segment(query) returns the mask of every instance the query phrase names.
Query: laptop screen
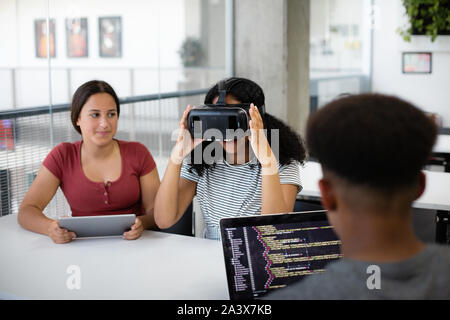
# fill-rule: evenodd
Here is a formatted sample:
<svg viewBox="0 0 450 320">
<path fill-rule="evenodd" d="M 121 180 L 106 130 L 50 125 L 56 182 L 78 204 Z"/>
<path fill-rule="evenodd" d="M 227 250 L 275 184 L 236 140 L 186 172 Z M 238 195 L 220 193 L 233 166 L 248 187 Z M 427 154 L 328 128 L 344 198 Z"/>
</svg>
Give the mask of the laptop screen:
<svg viewBox="0 0 450 320">
<path fill-rule="evenodd" d="M 340 248 L 340 241 L 329 224 L 326 215 L 326 211 L 310 211 L 298 213 L 267 215 L 233 218 L 225 218 L 220 221 L 221 239 L 222 240 L 230 300 L 251 299 L 257 299 L 271 291 L 287 286 L 291 283 L 298 281 L 309 275 L 323 272 L 326 264 L 341 257 Z"/>
</svg>

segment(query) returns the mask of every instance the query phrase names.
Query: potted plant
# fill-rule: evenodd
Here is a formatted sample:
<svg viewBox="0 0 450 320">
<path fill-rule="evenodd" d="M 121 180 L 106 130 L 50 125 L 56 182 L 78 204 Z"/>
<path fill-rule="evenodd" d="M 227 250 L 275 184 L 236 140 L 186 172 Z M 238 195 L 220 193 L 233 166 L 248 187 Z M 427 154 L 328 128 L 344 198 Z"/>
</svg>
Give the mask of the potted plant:
<svg viewBox="0 0 450 320">
<path fill-rule="evenodd" d="M 422 35 L 431 36 L 431 40 L 433 43 L 438 35 L 450 35 L 450 0 L 402 0 L 410 25 L 406 28 L 398 28 L 397 30 L 404 40 L 410 42 L 411 40 L 411 35 Z"/>
<path fill-rule="evenodd" d="M 194 67 L 202 65 L 204 59 L 204 55 L 201 43 L 198 39 L 191 37 L 187 37 L 183 42 L 181 47 L 178 52 L 182 61 L 183 67 Z"/>
</svg>

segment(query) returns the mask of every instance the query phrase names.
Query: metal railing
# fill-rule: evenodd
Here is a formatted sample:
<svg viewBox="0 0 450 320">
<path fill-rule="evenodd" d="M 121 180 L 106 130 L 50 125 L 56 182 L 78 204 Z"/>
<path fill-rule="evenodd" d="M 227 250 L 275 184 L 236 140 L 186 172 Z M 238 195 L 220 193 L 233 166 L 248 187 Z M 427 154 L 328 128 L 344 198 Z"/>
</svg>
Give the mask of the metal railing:
<svg viewBox="0 0 450 320">
<path fill-rule="evenodd" d="M 49 106 L 42 106 L 30 108 L 0 111 L 0 216 L 17 212 L 21 202 L 41 166 L 44 159 L 54 146 L 62 142 L 74 142 L 82 138 L 74 129 L 70 119 L 70 104 L 53 105 L 50 112 Z M 144 144 L 152 154 L 157 164 L 160 175 L 165 171 L 160 169 L 166 166 L 173 144 L 172 133 L 178 126 L 179 119 L 188 104 L 201 104 L 204 96 L 208 89 L 196 90 L 120 98 L 121 109 L 118 128 L 116 135 L 117 139 L 138 141 Z M 46 215 L 52 218 L 70 214 L 70 209 L 61 190 L 59 188 L 57 193 L 44 211 Z"/>
</svg>

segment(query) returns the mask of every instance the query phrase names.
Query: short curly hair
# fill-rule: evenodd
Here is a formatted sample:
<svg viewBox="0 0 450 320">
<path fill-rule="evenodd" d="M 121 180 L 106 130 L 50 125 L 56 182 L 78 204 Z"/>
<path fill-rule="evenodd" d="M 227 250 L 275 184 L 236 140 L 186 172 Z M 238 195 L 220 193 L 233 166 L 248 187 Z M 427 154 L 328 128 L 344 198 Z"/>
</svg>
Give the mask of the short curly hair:
<svg viewBox="0 0 450 320">
<path fill-rule="evenodd" d="M 353 184 L 369 186 L 379 190 L 406 187 L 417 181 L 420 171 L 426 163 L 430 155 L 437 136 L 437 127 L 424 113 L 410 103 L 396 97 L 378 94 L 362 94 L 342 98 L 331 102 L 310 116 L 307 124 L 306 141 L 310 156 L 316 158 L 324 168 Z"/>
</svg>

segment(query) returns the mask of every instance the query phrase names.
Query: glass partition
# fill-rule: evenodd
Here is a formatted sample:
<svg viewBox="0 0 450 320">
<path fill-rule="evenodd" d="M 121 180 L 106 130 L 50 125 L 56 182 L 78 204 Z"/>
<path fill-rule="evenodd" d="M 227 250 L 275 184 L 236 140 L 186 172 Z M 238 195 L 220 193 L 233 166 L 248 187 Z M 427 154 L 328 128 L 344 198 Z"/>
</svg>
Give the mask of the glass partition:
<svg viewBox="0 0 450 320">
<path fill-rule="evenodd" d="M 0 5 L 0 33 L 2 40 L 0 55 L 0 184 L 0 216 L 16 211 L 48 152 L 58 143 L 80 140 L 80 136 L 73 128 L 70 121 L 69 104 L 74 91 L 84 82 L 95 79 L 104 80 L 111 84 L 121 99 L 133 97 L 132 102 L 122 102 L 117 138 L 138 141 L 146 145 L 156 160 L 160 176 L 164 173 L 173 143 L 171 133 L 177 127 L 179 119 L 187 104 L 198 104 L 202 102 L 206 89 L 222 78 L 231 76 L 232 28 L 232 0 L 135 0 L 121 1 L 99 0 L 1 0 Z M 46 214 L 53 217 L 67 214 L 68 206 L 60 190 L 46 209 Z"/>
<path fill-rule="evenodd" d="M 310 69 L 311 107 L 312 111 L 342 94 L 352 94 L 370 91 L 372 24 L 375 8 L 370 0 L 315 0 L 310 2 Z"/>
<path fill-rule="evenodd" d="M 206 88 L 219 79 L 231 75 L 226 56 L 233 41 L 227 41 L 227 25 L 232 21 L 228 7 L 232 2 L 228 0 L 139 0 L 119 1 L 97 0 L 1 0 L 0 5 L 0 32 L 4 46 L 0 53 L 0 87 L 5 88 L 0 98 L 0 110 L 65 103 L 69 102 L 72 94 L 80 84 L 92 79 L 101 79 L 109 82 L 121 97 L 193 89 Z M 49 46 L 50 55 L 46 52 Z"/>
</svg>

